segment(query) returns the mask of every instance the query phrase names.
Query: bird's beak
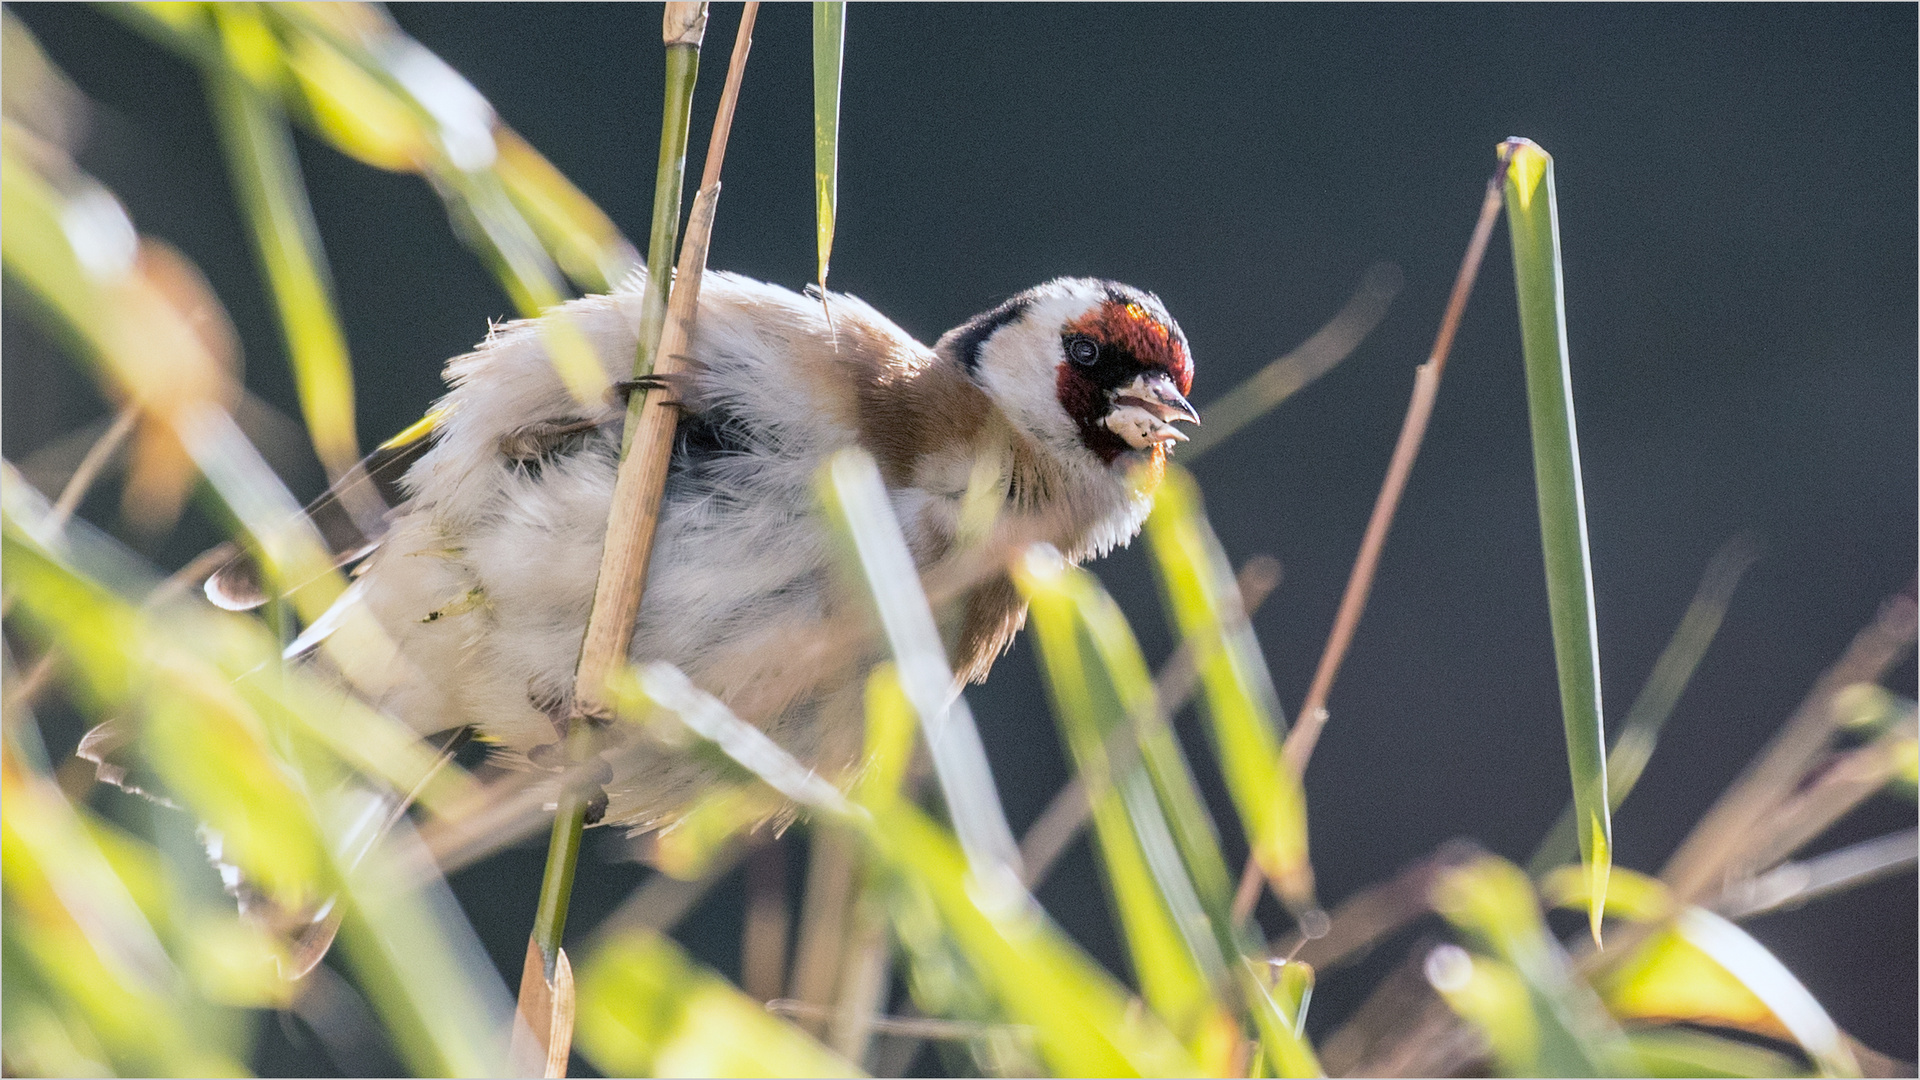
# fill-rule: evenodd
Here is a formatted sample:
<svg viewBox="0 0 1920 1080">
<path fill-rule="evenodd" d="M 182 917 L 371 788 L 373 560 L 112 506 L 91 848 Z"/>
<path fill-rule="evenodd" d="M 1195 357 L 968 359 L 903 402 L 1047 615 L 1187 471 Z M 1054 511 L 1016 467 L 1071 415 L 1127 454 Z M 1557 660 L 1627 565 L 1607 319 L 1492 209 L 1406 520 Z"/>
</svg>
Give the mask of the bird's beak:
<svg viewBox="0 0 1920 1080">
<path fill-rule="evenodd" d="M 1136 449 L 1188 440 L 1186 434 L 1171 425 L 1175 421 L 1200 424 L 1198 414 L 1165 373 L 1154 372 L 1141 375 L 1115 394 L 1112 409 L 1106 418 L 1106 424 Z"/>
</svg>

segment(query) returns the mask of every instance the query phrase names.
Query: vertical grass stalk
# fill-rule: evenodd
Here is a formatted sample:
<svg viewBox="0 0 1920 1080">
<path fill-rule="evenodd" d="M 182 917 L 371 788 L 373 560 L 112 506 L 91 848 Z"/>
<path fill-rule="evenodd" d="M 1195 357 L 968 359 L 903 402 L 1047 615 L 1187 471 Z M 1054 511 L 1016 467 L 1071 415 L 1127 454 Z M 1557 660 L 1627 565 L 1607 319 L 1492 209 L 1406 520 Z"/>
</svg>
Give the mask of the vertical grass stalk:
<svg viewBox="0 0 1920 1080">
<path fill-rule="evenodd" d="M 1500 149 L 1510 163 L 1506 178 L 1506 204 L 1514 258 L 1548 595 L 1581 857 L 1590 877 L 1589 925 L 1597 943 L 1611 860 L 1611 813 L 1607 790 L 1607 754 L 1600 693 L 1600 676 L 1591 569 L 1571 387 L 1557 212 L 1551 156 L 1528 139 L 1509 139 Z"/>
<path fill-rule="evenodd" d="M 633 373 L 636 378 L 653 374 L 654 359 L 665 321 L 672 267 L 678 243 L 692 96 L 696 85 L 700 52 L 705 26 L 705 4 L 675 4 L 667 11 L 665 89 L 655 192 L 647 257 L 647 277 L 642 296 L 641 315 Z M 630 447 L 645 395 L 630 396 L 623 452 Z"/>
<path fill-rule="evenodd" d="M 568 739 L 569 759 L 588 756 L 591 717 L 603 714 L 607 676 L 623 662 L 639 607 L 674 420 L 670 409 L 645 410 L 646 393 L 634 392 L 630 399 L 622 460 L 595 599 L 577 675 L 574 712 Z M 668 3 L 664 14 L 662 35 L 668 61 L 661 144 L 641 336 L 635 361 L 637 375 L 657 371 L 655 349 L 664 337 L 670 279 L 667 269 L 677 235 L 690 103 L 706 21 L 705 3 Z M 558 1047 L 571 1041 L 571 1002 L 555 1001 L 556 977 L 566 964 L 561 945 L 589 796 L 579 785 L 563 785 L 557 806 L 536 919 L 521 983 L 521 1016 L 540 1045 L 548 1075 L 564 1075 L 566 1056 Z M 683 325 L 691 320 L 705 257 L 705 234 L 691 235 L 710 223 L 718 173 L 756 7 L 747 5 L 709 150 L 703 220 L 697 201 L 685 255 L 697 256 L 698 264 L 678 277 L 686 309 L 677 313 Z M 666 442 L 649 428 L 667 424 Z"/>
</svg>

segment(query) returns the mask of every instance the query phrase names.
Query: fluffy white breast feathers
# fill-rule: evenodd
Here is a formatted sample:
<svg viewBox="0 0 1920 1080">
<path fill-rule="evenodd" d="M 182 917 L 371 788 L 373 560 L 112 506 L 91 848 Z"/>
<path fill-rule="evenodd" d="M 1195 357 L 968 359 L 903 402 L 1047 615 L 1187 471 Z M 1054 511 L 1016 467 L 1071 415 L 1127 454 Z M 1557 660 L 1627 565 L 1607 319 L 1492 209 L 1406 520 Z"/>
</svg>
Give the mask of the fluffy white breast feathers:
<svg viewBox="0 0 1920 1080">
<path fill-rule="evenodd" d="M 1054 543 L 1074 561 L 1100 554 L 1132 538 L 1149 510 L 1152 488 L 1170 444 L 1184 439 L 1174 422 L 1198 422 L 1185 395 L 1193 370 L 1183 334 L 1156 297 L 1112 281 L 1061 278 L 1020 294 L 925 346 L 855 297 L 831 294 L 832 328 L 817 298 L 725 273 L 708 274 L 685 368 L 663 394 L 682 411 L 643 604 L 630 650 L 635 659 L 666 660 L 762 726 L 779 744 L 829 775 L 858 750 L 858 689 L 870 652 L 823 665 L 816 632 L 846 602 L 836 587 L 828 536 L 814 506 L 813 476 L 830 453 L 861 444 L 875 456 L 923 575 L 958 557 L 961 502 L 986 461 L 1002 493 L 999 528 Z M 521 321 L 498 330 L 447 368 L 452 389 L 411 437 L 392 441 L 343 483 L 355 488 L 363 505 L 373 488 L 394 506 L 377 524 L 347 511 L 356 492 L 335 492 L 311 512 L 344 560 L 363 559 L 348 600 L 370 612 L 397 647 L 376 703 L 425 734 L 471 726 L 495 747 L 496 759 L 527 767 L 555 742 L 570 710 L 571 686 L 595 585 L 625 412 L 618 401 L 584 409 L 558 380 L 537 325 Z M 608 788 L 608 822 L 655 825 L 679 809 L 707 778 L 699 766 L 660 755 L 625 755 Z M 975 586 L 955 604 L 950 647 L 956 672 L 980 679 L 1025 618 L 1018 596 L 1003 576 Z M 636 350 L 640 280 L 565 309 L 618 381 Z M 228 608 L 263 600 L 249 565 L 238 560 L 208 580 L 208 596 Z"/>
</svg>

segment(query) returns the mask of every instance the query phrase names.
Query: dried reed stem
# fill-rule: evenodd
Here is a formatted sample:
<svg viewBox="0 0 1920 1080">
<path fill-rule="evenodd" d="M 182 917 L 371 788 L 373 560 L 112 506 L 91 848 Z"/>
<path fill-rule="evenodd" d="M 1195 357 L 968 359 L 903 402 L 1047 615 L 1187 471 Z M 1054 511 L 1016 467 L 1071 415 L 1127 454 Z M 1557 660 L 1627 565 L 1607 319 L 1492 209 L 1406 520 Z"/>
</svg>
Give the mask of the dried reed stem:
<svg viewBox="0 0 1920 1080">
<path fill-rule="evenodd" d="M 1832 697 L 1849 684 L 1875 682 L 1914 644 L 1916 629 L 1916 602 L 1903 594 L 1887 602 L 1868 626 L 1859 632 L 1839 661 L 1826 671 L 1771 744 L 1687 837 L 1660 873 L 1673 892 L 1676 905 L 1695 902 L 1764 867 L 1755 865 L 1773 831 L 1755 829 L 1755 825 L 1777 815 L 1824 752 L 1836 726 Z"/>
<path fill-rule="evenodd" d="M 575 686 L 575 714 L 582 717 L 607 718 L 611 712 L 606 693 L 607 678 L 624 663 L 641 601 L 678 414 L 668 406 L 644 410 L 618 474 L 598 581 Z M 654 361 L 655 376 L 668 376 L 680 370 L 690 341 L 720 186 L 720 174 L 758 4 L 745 4 L 711 138 L 700 188 L 690 213 L 669 304 L 668 317 Z"/>
<path fill-rule="evenodd" d="M 1439 383 L 1501 206 L 1509 150 L 1503 145 L 1495 172 L 1488 182 L 1480 214 L 1457 276 L 1428 361 L 1416 370 L 1415 388 L 1402 428 L 1329 637 L 1295 727 L 1285 745 L 1288 763 L 1302 775 L 1327 719 L 1325 704 L 1365 607 L 1389 527 L 1419 451 L 1436 400 Z"/>
<path fill-rule="evenodd" d="M 1503 143 L 1495 173 L 1489 178 L 1480 214 L 1458 272 L 1428 361 L 1416 369 L 1415 387 L 1403 424 L 1331 631 L 1296 723 L 1283 748 L 1288 764 L 1301 776 L 1327 720 L 1326 700 L 1363 614 L 1390 525 L 1418 454 L 1437 396 L 1439 383 L 1501 206 L 1510 149 Z M 1246 863 L 1233 907 L 1236 921 L 1248 918 L 1258 897 L 1258 869 L 1251 855 Z"/>
<path fill-rule="evenodd" d="M 641 409 L 639 427 L 632 434 L 618 472 L 596 592 L 576 677 L 574 716 L 567 741 L 570 758 L 591 757 L 583 721 L 610 718 L 606 689 L 608 678 L 624 662 L 641 601 L 677 417 L 672 408 Z M 584 822 L 586 794 L 577 783 L 565 783 L 559 798 L 539 906 L 522 976 L 514 1061 L 527 1062 L 525 1033 L 539 1042 L 547 1076 L 564 1076 L 572 1034 L 571 976 L 561 943 Z M 654 367 L 655 375 L 671 375 L 688 347 L 719 189 L 719 176 L 759 4 L 750 2 L 744 6 L 710 142 L 701 186 L 690 214 Z M 705 3 L 668 3 L 662 26 L 666 46 L 689 45 L 704 28 Z"/>
</svg>

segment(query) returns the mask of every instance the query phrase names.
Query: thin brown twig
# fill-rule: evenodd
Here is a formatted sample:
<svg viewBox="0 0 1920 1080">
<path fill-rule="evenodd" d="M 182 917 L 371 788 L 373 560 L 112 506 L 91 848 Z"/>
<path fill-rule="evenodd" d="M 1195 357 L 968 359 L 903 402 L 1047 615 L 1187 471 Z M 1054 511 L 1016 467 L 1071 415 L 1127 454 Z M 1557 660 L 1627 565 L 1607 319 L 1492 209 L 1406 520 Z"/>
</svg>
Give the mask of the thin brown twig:
<svg viewBox="0 0 1920 1080">
<path fill-rule="evenodd" d="M 777 840 L 756 848 L 747 857 L 746 887 L 747 897 L 741 945 L 741 988 L 753 997 L 764 1002 L 780 997 L 785 980 L 786 953 L 791 921 L 788 912 L 784 848 Z"/>
<path fill-rule="evenodd" d="M 735 843 L 715 856 L 702 876 L 693 881 L 682 880 L 660 872 L 633 893 L 591 932 L 590 940 L 601 943 L 620 933 L 643 929 L 664 933 L 670 930 L 722 879 L 732 872 L 747 851 L 747 844 Z"/>
<path fill-rule="evenodd" d="M 1332 629 L 1295 727 L 1284 745 L 1288 763 L 1302 775 L 1327 718 L 1325 704 L 1365 607 L 1387 534 L 1421 444 L 1436 398 L 1439 383 L 1501 206 L 1509 151 L 1503 144 L 1498 166 L 1488 182 L 1480 214 L 1459 270 L 1428 361 L 1416 371 L 1415 390 Z"/>
<path fill-rule="evenodd" d="M 7 690 L 4 696 L 4 705 L 0 709 L 6 716 L 13 716 L 17 710 L 32 705 L 42 690 L 49 684 L 50 678 L 60 659 L 60 650 L 50 647 L 38 657 L 31 668 Z"/>
<path fill-rule="evenodd" d="M 1510 150 L 1503 143 L 1496 170 L 1489 179 L 1480 214 L 1458 272 L 1429 359 L 1416 370 L 1414 391 L 1332 628 L 1294 728 L 1283 745 L 1286 759 L 1297 775 L 1302 775 L 1328 718 L 1326 700 L 1363 614 L 1387 535 L 1432 414 L 1441 377 L 1499 212 Z M 1249 917 L 1259 895 L 1259 870 L 1250 856 L 1244 867 L 1234 906 L 1236 921 Z"/>
<path fill-rule="evenodd" d="M 1180 447 L 1180 460 L 1186 465 L 1267 413 L 1346 359 L 1383 319 L 1402 286 L 1403 278 L 1399 266 L 1385 262 L 1372 265 L 1343 307 L 1310 337 L 1204 407 L 1206 425 L 1194 432 L 1189 443 Z"/>
<path fill-rule="evenodd" d="M 1359 956 L 1432 910 L 1432 887 L 1444 874 L 1485 854 L 1482 848 L 1468 840 L 1452 840 L 1441 845 L 1435 852 L 1402 869 L 1396 876 L 1348 897 L 1330 915 L 1326 933 L 1312 939 L 1296 932 L 1269 945 L 1268 956 L 1298 959 L 1321 971 Z"/>
<path fill-rule="evenodd" d="M 813 833 L 810 865 L 805 887 L 800 930 L 788 990 L 791 998 L 821 1009 L 819 1023 L 803 1022 L 816 1036 L 825 1033 L 832 1004 L 841 981 L 845 942 L 860 858 L 852 838 L 830 829 Z"/>
<path fill-rule="evenodd" d="M 639 421 L 618 469 L 597 583 L 576 675 L 572 713 L 565 740 L 570 757 L 591 757 L 591 723 L 611 718 L 607 680 L 625 662 L 643 592 L 677 419 L 675 409 L 656 407 L 639 409 Z M 546 1076 L 564 1075 L 572 1031 L 571 979 L 556 981 L 567 960 L 560 946 L 587 800 L 584 790 L 564 785 L 557 806 L 540 901 L 522 975 L 513 1050 L 515 1061 L 524 1061 L 531 1043 L 546 1051 Z M 670 376 L 678 370 L 696 316 L 727 144 L 759 3 L 748 0 L 743 9 L 708 147 L 701 186 L 690 213 L 654 365 L 654 375 Z M 668 4 L 663 21 L 663 38 L 669 48 L 704 31 L 706 4 Z"/>
<path fill-rule="evenodd" d="M 62 530 L 97 478 L 132 431 L 140 415 L 139 407 L 130 404 L 121 408 L 109 427 L 89 449 L 63 488 L 47 519 L 47 527 L 52 531 Z"/>
</svg>

